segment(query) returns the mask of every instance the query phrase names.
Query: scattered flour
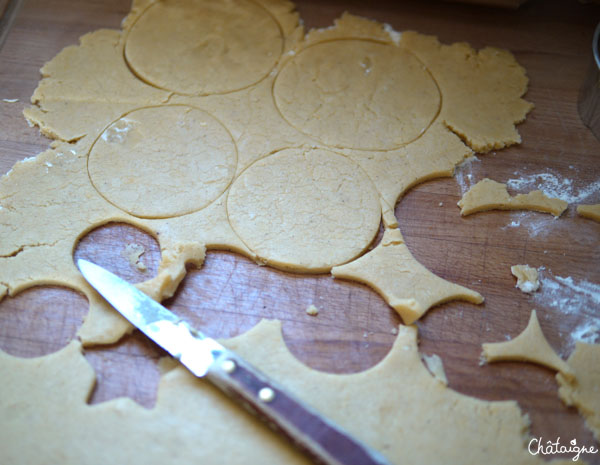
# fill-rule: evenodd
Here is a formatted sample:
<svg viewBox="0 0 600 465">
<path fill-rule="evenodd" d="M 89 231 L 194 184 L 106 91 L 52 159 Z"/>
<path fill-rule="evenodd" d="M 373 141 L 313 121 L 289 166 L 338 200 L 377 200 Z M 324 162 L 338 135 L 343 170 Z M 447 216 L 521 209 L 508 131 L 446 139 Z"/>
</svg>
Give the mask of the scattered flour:
<svg viewBox="0 0 600 465">
<path fill-rule="evenodd" d="M 474 156 L 468 158 L 461 163 L 455 167 L 454 176 L 461 189 L 461 194 L 464 195 L 475 183 L 473 180 L 473 163 L 479 163 L 480 159 Z"/>
<path fill-rule="evenodd" d="M 578 203 L 586 199 L 596 193 L 600 192 L 600 179 L 580 189 L 575 189 L 572 180 L 550 172 L 522 176 L 518 178 L 508 180 L 507 185 L 509 188 L 518 191 L 529 191 L 538 189 L 543 191 L 547 196 L 561 199 L 569 203 Z M 513 173 L 518 175 L 518 172 Z"/>
<path fill-rule="evenodd" d="M 393 42 L 397 45 L 399 45 L 401 38 L 401 32 L 395 30 L 391 25 L 386 23 L 385 25 L 384 23 L 384 29 L 388 34 Z"/>
<path fill-rule="evenodd" d="M 554 229 L 552 228 L 564 226 L 561 222 L 557 221 L 557 218 L 549 215 L 536 214 L 535 212 L 523 211 L 519 211 L 510 213 L 511 222 L 501 229 L 522 227 L 526 228 L 531 238 L 540 235 L 545 236 Z"/>
<path fill-rule="evenodd" d="M 541 286 L 540 291 L 534 295 L 534 300 L 537 306 L 557 309 L 569 323 L 570 329 L 571 343 L 579 342 L 596 343 L 600 337 L 600 285 L 584 280 L 575 280 L 570 276 L 566 277 L 556 276 L 542 267 L 538 270 Z"/>
</svg>

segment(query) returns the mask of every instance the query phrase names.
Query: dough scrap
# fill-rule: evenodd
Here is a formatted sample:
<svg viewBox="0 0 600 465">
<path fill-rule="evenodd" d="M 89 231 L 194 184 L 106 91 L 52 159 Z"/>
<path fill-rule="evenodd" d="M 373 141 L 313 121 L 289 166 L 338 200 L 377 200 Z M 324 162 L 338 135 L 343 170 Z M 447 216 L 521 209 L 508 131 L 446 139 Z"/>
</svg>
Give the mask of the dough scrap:
<svg viewBox="0 0 600 465">
<path fill-rule="evenodd" d="M 486 343 L 482 344 L 483 352 L 483 356 L 488 363 L 499 361 L 526 361 L 542 365 L 559 372 L 568 379 L 572 379 L 574 375 L 573 371 L 567 363 L 558 356 L 549 344 L 543 333 L 536 315 L 536 311 L 532 310 L 529 322 L 525 330 L 512 340 L 504 342 L 494 343 Z"/>
<path fill-rule="evenodd" d="M 574 372 L 574 380 L 567 377 L 561 373 L 557 373 L 556 378 L 559 384 L 559 397 L 569 406 L 575 406 L 586 420 L 586 425 L 593 433 L 596 440 L 600 442 L 600 345 L 577 342 L 575 349 L 566 362 Z"/>
<path fill-rule="evenodd" d="M 379 196 L 369 177 L 356 163 L 346 157 L 324 149 L 288 149 L 262 159 L 251 166 L 238 177 L 230 189 L 227 206 L 229 219 L 234 230 L 261 262 L 283 269 L 317 272 L 329 271 L 332 266 L 347 262 L 363 252 L 373 240 L 379 228 L 381 213 Z"/>
<path fill-rule="evenodd" d="M 25 287 L 47 283 L 65 285 L 86 294 L 91 307 L 79 334 L 85 344 L 113 342 L 132 328 L 90 290 L 73 265 L 71 254 L 81 236 L 110 221 L 126 222 L 151 234 L 159 241 L 163 259 L 158 276 L 142 284 L 157 299 L 166 297 L 186 273 L 181 261 L 187 257 L 200 264 L 206 248 L 232 250 L 257 260 L 297 271 L 321 272 L 361 255 L 373 236 L 375 221 L 365 217 L 365 230 L 349 229 L 332 216 L 328 217 L 339 250 L 329 245 L 314 227 L 311 234 L 319 239 L 321 260 L 294 257 L 295 242 L 279 237 L 280 248 L 266 252 L 255 244 L 268 244 L 268 238 L 257 236 L 229 214 L 228 207 L 235 206 L 229 191 L 260 163 L 288 150 L 332 150 L 287 122 L 277 108 L 273 87 L 285 69 L 292 69 L 294 61 L 331 46 L 338 47 L 343 40 L 362 45 L 362 51 L 386 50 L 394 63 L 422 63 L 441 91 L 442 101 L 438 116 L 431 116 L 437 100 L 430 95 L 428 115 L 397 115 L 401 121 L 417 120 L 431 125 L 414 141 L 406 145 L 415 132 L 414 127 L 393 142 L 406 144 L 389 151 L 386 145 L 372 151 L 345 148 L 335 149 L 346 168 L 353 165 L 353 179 L 369 177 L 378 195 L 379 214 L 387 228 L 399 227 L 393 208 L 402 194 L 415 184 L 435 177 L 452 175 L 455 166 L 474 151 L 503 146 L 519 141 L 514 124 L 522 120 L 532 106 L 521 98 L 528 83 L 524 71 L 508 52 L 485 50 L 477 52 L 465 44 L 441 45 L 435 38 L 408 32 L 391 36 L 382 24 L 347 14 L 335 21 L 334 27 L 305 34 L 291 2 L 268 0 L 239 4 L 261 14 L 266 24 L 273 20 L 278 26 L 280 55 L 257 66 L 247 62 L 249 72 L 242 84 L 211 76 L 203 89 L 179 89 L 176 76 L 165 86 L 182 94 L 148 85 L 134 74 L 124 58 L 126 47 L 132 53 L 144 25 L 158 11 L 172 5 L 184 5 L 181 1 L 157 4 L 150 0 L 136 0 L 120 31 L 98 30 L 82 37 L 79 45 L 67 47 L 42 68 L 43 77 L 24 116 L 54 140 L 52 149 L 15 169 L 0 181 L 0 250 L 0 286 L 12 294 Z M 102 196 L 93 187 L 86 172 L 89 157 L 94 181 L 113 181 L 110 165 L 95 173 L 94 166 L 99 156 L 94 142 L 111 124 L 159 106 L 164 112 L 175 106 L 198 109 L 213 127 L 224 126 L 237 150 L 237 162 L 231 176 L 232 158 L 227 156 L 216 183 L 202 183 L 177 205 L 117 198 L 121 193 L 107 188 Z M 431 299 L 430 290 L 416 284 L 408 294 L 426 306 L 465 294 L 440 278 L 444 299 Z M 342 113 L 339 124 L 344 128 L 360 127 L 355 113 Z M 285 110 L 289 119 L 300 113 L 305 96 L 299 96 Z M 370 64 L 357 62 L 360 77 L 377 75 Z M 201 0 L 192 0 L 189 8 L 220 8 Z M 164 184 L 144 178 L 148 193 Z M 368 138 L 382 140 L 387 136 L 380 126 Z M 120 171 L 121 182 L 126 182 L 134 172 L 129 167 Z M 427 272 L 405 251 L 418 275 Z M 205 43 L 210 50 L 219 52 L 219 38 Z M 271 33 L 269 25 L 257 33 L 258 40 Z M 325 209 L 330 212 L 340 204 L 341 195 Z M 382 273 L 372 278 L 385 280 L 376 289 L 389 288 Z M 178 180 L 167 179 L 168 187 L 178 186 Z M 180 182 L 182 191 L 191 192 L 185 182 Z M 182 95 L 189 91 L 211 95 Z M 386 95 L 385 88 L 370 88 Z M 172 26 L 154 31 L 160 35 Z M 177 187 L 173 196 L 182 199 Z M 246 56 L 251 63 L 254 50 Z"/>
<path fill-rule="evenodd" d="M 316 316 L 319 314 L 319 310 L 314 304 L 310 304 L 306 309 L 306 311 L 307 315 L 312 316 Z"/>
<path fill-rule="evenodd" d="M 270 463 L 309 464 L 307 459 L 204 380 L 198 380 L 179 365 L 161 377 L 156 406 L 147 410 L 125 397 L 94 405 L 84 403 L 94 384 L 94 372 L 81 354 L 79 343 L 74 342 L 53 355 L 35 359 L 21 359 L 0 353 L 0 414 L 3 420 L 0 426 L 4 445 L 0 450 L 0 463 L 45 464 L 49 462 L 79 463 L 87 465 L 114 463 L 172 464 L 177 463 L 229 464 Z M 514 401 L 484 401 L 462 395 L 446 388 L 425 369 L 419 357 L 415 328 L 402 327 L 391 351 L 382 362 L 362 373 L 343 375 L 326 374 L 306 367 L 290 354 L 282 340 L 280 322 L 264 321 L 245 334 L 224 343 L 286 387 L 290 391 L 398 464 L 440 463 L 463 464 L 542 464 L 546 462 L 526 451 L 528 420 Z M 361 412 L 360 421 L 356 421 L 356 412 Z M 372 396 L 375 388 L 380 395 Z"/>
<path fill-rule="evenodd" d="M 332 268 L 332 275 L 336 278 L 350 279 L 361 282 L 375 289 L 398 313 L 406 325 L 411 324 L 421 317 L 432 306 L 454 299 L 460 299 L 477 304 L 483 302 L 483 297 L 478 293 L 461 286 L 446 281 L 430 272 L 416 261 L 408 249 L 398 229 L 388 229 L 384 233 L 381 243 L 374 249 L 353 262 Z"/>
<path fill-rule="evenodd" d="M 595 221 L 600 222 L 600 204 L 596 204 L 592 205 L 577 205 L 577 214 L 580 216 L 591 219 Z"/>
<path fill-rule="evenodd" d="M 512 265 L 511 268 L 511 273 L 517 278 L 517 282 L 516 286 L 525 293 L 532 293 L 538 290 L 540 285 L 538 277 L 538 270 L 528 265 Z"/>
<path fill-rule="evenodd" d="M 543 192 L 539 190 L 533 191 L 527 194 L 519 194 L 513 197 L 510 196 L 505 185 L 486 178 L 476 184 L 468 191 L 464 195 L 457 205 L 461 208 L 461 215 L 464 216 L 483 211 L 495 209 L 504 210 L 530 210 L 548 213 L 552 213 L 557 218 L 566 210 L 568 203 L 560 199 L 547 197 Z"/>
<path fill-rule="evenodd" d="M 131 266 L 136 268 L 140 271 L 144 272 L 148 270 L 146 266 L 141 260 L 141 256 L 145 253 L 145 248 L 140 244 L 132 243 L 128 243 L 123 250 L 123 254 L 128 260 Z"/>
</svg>

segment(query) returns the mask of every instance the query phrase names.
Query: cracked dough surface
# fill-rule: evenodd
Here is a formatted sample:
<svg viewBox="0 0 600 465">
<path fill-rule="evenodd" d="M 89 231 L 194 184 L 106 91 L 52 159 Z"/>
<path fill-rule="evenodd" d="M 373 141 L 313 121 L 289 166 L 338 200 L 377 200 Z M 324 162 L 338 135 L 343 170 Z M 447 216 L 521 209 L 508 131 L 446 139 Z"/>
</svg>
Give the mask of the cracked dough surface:
<svg viewBox="0 0 600 465">
<path fill-rule="evenodd" d="M 39 359 L 19 359 L 0 353 L 0 375 L 5 382 L 0 384 L 0 410 L 3 420 L 0 426 L 4 445 L 0 450 L 1 463 L 44 464 L 50 462 L 82 463 L 88 465 L 111 463 L 169 464 L 174 463 L 231 464 L 310 463 L 276 435 L 206 382 L 195 378 L 180 366 L 162 376 L 155 408 L 148 410 L 125 398 L 90 406 L 84 403 L 93 385 L 93 371 L 82 356 L 77 341 L 58 352 Z M 543 460 L 528 453 L 525 446 L 528 421 L 514 401 L 490 402 L 467 397 L 448 389 L 425 369 L 418 353 L 415 327 L 401 327 L 393 348 L 383 361 L 370 369 L 357 374 L 339 375 L 321 373 L 304 366 L 287 351 L 281 335 L 279 323 L 263 321 L 248 333 L 224 343 L 283 384 L 293 393 L 398 464 L 442 463 L 471 464 L 543 464 Z M 358 422 L 355 414 L 362 411 Z M 54 426 L 48 429 L 49 418 Z"/>
<path fill-rule="evenodd" d="M 308 47 L 292 58 L 283 66 L 274 84 L 274 95 L 277 106 L 285 119 L 301 131 L 330 146 L 370 150 L 390 150 L 416 140 L 429 126 L 437 115 L 441 102 L 439 90 L 429 71 L 410 51 L 388 43 L 381 43 L 370 40 L 355 40 L 345 39 L 325 42 Z"/>
<path fill-rule="evenodd" d="M 165 0 L 151 5 L 137 19 L 129 31 L 124 51 L 126 60 L 136 74 L 145 81 L 159 88 L 185 94 L 207 94 L 231 92 L 252 85 L 266 76 L 277 62 L 283 46 L 283 39 L 279 25 L 271 13 L 261 5 L 248 0 L 229 0 L 218 2 L 174 0 Z"/>
<path fill-rule="evenodd" d="M 126 212 L 135 216 L 149 218 L 164 218 L 183 215 L 204 208 L 223 193 L 233 178 L 237 162 L 237 150 L 231 135 L 223 125 L 209 114 L 196 108 L 180 105 L 165 105 L 134 110 L 108 126 L 94 143 L 88 157 L 88 171 L 93 185 L 104 198 Z"/>
<path fill-rule="evenodd" d="M 461 210 L 461 215 L 464 216 L 483 211 L 496 209 L 501 210 L 530 210 L 552 214 L 558 218 L 566 209 L 569 203 L 557 198 L 549 198 L 540 190 L 533 191 L 526 194 L 518 194 L 513 197 L 509 195 L 506 185 L 486 178 L 476 184 L 464 194 L 463 198 L 457 203 Z"/>
<path fill-rule="evenodd" d="M 366 249 L 376 235 L 379 228 L 381 212 L 378 194 L 370 179 L 357 163 L 342 155 L 323 149 L 288 149 L 262 159 L 252 165 L 236 179 L 229 192 L 227 207 L 230 222 L 234 230 L 258 259 L 267 264 L 286 269 L 318 272 L 327 271 L 333 266 L 349 261 Z"/>
</svg>

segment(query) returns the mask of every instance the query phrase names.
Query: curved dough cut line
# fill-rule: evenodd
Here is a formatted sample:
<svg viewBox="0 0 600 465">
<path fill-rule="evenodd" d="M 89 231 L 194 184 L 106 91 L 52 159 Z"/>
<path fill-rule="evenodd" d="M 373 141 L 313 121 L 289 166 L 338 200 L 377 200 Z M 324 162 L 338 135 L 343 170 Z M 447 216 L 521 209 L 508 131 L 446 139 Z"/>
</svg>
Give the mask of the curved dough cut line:
<svg viewBox="0 0 600 465">
<path fill-rule="evenodd" d="M 573 371 L 566 362 L 558 356 L 549 344 L 543 333 L 536 315 L 536 311 L 532 310 L 529 322 L 526 328 L 520 334 L 510 341 L 495 343 L 486 343 L 482 344 L 484 358 L 489 363 L 499 361 L 522 361 L 536 363 L 557 371 L 567 378 L 572 379 L 574 375 Z"/>
<path fill-rule="evenodd" d="M 124 113 L 120 116 L 109 123 L 101 130 L 87 149 L 86 158 L 86 163 L 87 175 L 90 183 L 93 187 L 100 197 L 129 216 L 145 220 L 157 220 L 180 217 L 198 212 L 208 207 L 215 202 L 222 194 L 226 192 L 235 180 L 239 162 L 239 152 L 237 143 L 227 126 L 217 117 L 208 111 L 200 107 L 190 104 L 171 103 L 162 105 L 151 105 L 133 108 Z M 234 148 L 235 164 L 232 175 L 226 185 L 219 194 L 215 195 L 214 199 L 199 208 L 175 215 L 161 217 L 137 215 L 124 209 L 113 201 L 109 199 L 103 194 L 94 181 L 89 168 L 90 155 L 99 139 L 103 137 L 108 128 L 109 128 L 122 119 L 137 111 L 149 109 L 169 108 L 170 107 L 184 107 L 193 109 L 204 113 L 217 122 L 226 132 L 230 138 Z"/>
<path fill-rule="evenodd" d="M 129 35 L 135 26 L 151 8 L 160 4 L 159 2 L 149 0 L 144 8 L 142 7 L 135 17 L 128 16 L 122 25 L 125 32 L 123 36 L 122 54 L 122 58 L 127 68 L 135 78 L 141 82 L 158 90 L 170 92 L 170 95 L 179 95 L 189 97 L 204 97 L 214 95 L 223 95 L 230 94 L 244 90 L 254 86 L 267 79 L 272 71 L 277 68 L 282 59 L 286 44 L 286 38 L 283 26 L 278 18 L 259 0 L 245 0 L 259 8 L 271 18 L 278 28 L 281 40 L 281 49 L 273 64 L 260 79 L 238 88 L 218 92 L 198 93 L 189 93 L 178 91 L 161 86 L 149 81 L 138 73 L 127 58 L 126 51 Z M 145 0 L 141 0 L 140 5 Z"/>
<path fill-rule="evenodd" d="M 408 146 L 421 138 L 435 122 L 439 116 L 442 108 L 443 96 L 440 87 L 433 74 L 420 58 L 408 48 L 399 46 L 389 41 L 372 38 L 362 37 L 354 37 L 349 34 L 344 36 L 327 38 L 309 43 L 303 44 L 295 51 L 294 55 L 281 61 L 278 72 L 271 85 L 271 92 L 274 105 L 280 117 L 288 124 L 296 130 L 313 140 L 317 143 L 333 150 L 354 150 L 360 152 L 390 152 Z M 275 89 L 282 72 L 290 63 L 300 55 L 315 47 L 330 43 L 341 42 L 344 41 L 359 41 L 393 47 L 397 48 L 411 57 L 421 64 L 422 68 L 429 76 L 431 80 L 437 89 L 439 101 L 434 115 L 423 130 L 415 137 L 401 144 L 386 148 L 372 147 L 352 147 L 341 144 L 334 144 L 328 143 L 321 138 L 304 130 L 299 128 L 287 118 L 281 108 L 275 93 Z M 344 15 L 350 17 L 346 12 Z"/>
</svg>

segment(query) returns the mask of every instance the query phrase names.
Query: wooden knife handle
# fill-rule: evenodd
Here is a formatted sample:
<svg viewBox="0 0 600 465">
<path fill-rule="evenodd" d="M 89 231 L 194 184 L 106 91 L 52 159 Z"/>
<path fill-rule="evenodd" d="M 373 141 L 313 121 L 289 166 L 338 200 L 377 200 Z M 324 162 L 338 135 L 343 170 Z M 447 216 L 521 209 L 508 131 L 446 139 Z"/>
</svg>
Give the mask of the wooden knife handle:
<svg viewBox="0 0 600 465">
<path fill-rule="evenodd" d="M 209 380 L 224 392 L 268 424 L 274 430 L 284 434 L 289 440 L 306 453 L 317 463 L 329 465 L 389 465 L 388 461 L 378 452 L 354 439 L 330 421 L 324 418 L 311 408 L 286 392 L 264 374 L 231 352 L 225 352 L 211 367 L 206 375 Z"/>
</svg>

